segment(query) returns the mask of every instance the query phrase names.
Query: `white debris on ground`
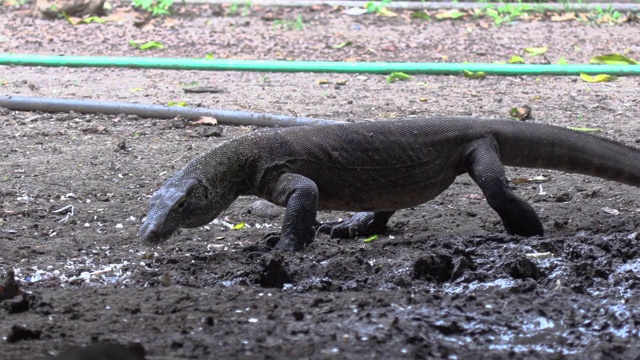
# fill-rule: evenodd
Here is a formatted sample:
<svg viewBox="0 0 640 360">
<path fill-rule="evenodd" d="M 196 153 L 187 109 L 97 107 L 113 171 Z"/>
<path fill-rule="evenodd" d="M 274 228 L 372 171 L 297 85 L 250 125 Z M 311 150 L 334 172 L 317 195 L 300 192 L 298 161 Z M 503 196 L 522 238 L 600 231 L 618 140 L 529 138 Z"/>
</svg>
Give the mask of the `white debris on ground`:
<svg viewBox="0 0 640 360">
<path fill-rule="evenodd" d="M 110 256 L 110 246 L 100 246 L 89 251 L 93 254 L 69 259 L 62 263 L 62 262 L 42 268 L 36 264 L 32 265 L 28 264 L 23 267 L 14 267 L 16 279 L 25 284 L 32 284 L 46 282 L 54 283 L 62 287 L 68 286 L 91 285 L 95 286 L 106 285 L 112 285 L 131 286 L 137 281 L 133 279 L 133 275 L 142 271 L 153 270 L 153 263 L 147 260 L 157 257 L 157 252 L 150 255 L 147 249 L 137 252 L 140 262 L 125 261 L 105 264 L 100 262 L 109 261 L 105 258 Z M 219 251 L 234 251 L 230 243 L 212 242 L 206 246 L 207 253 Z M 233 229 L 234 225 L 226 221 L 215 220 L 208 225 L 220 226 L 226 229 Z M 243 228 L 266 228 L 277 227 L 276 224 L 243 224 Z M 121 229 L 125 226 L 121 223 L 117 223 L 114 228 Z M 191 257 L 189 253 L 181 253 L 180 256 Z M 125 221 L 135 221 L 136 217 L 131 217 Z M 85 223 L 84 227 L 90 227 L 90 223 Z M 204 226 L 203 229 L 210 230 L 209 226 Z M 224 236 L 215 238 L 222 241 Z"/>
<path fill-rule="evenodd" d="M 98 285 L 116 284 L 127 285 L 131 283 L 132 270 L 125 270 L 131 268 L 131 264 L 128 260 L 121 263 L 103 264 L 94 264 L 94 258 L 87 256 L 69 259 L 58 267 L 50 265 L 43 269 L 39 268 L 37 265 L 24 268 L 18 267 L 14 268 L 16 279 L 26 284 L 35 283 L 46 281 L 54 281 L 60 283 L 60 286 L 85 284 Z M 81 271 L 79 275 L 69 275 L 77 273 L 77 269 L 85 269 L 88 271 Z"/>
</svg>

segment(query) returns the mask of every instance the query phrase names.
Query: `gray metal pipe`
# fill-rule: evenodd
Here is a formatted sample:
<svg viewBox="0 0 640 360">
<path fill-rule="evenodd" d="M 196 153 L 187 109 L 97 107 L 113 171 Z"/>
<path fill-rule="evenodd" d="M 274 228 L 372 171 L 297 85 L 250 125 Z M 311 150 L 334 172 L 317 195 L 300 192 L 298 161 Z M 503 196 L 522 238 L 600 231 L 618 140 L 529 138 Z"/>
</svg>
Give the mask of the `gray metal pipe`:
<svg viewBox="0 0 640 360">
<path fill-rule="evenodd" d="M 413 10 L 428 10 L 457 9 L 461 10 L 476 9 L 490 7 L 496 8 L 506 6 L 507 3 L 461 2 L 456 2 L 444 1 L 440 2 L 398 1 L 393 1 L 385 7 L 391 8 Z M 599 9 L 611 9 L 617 11 L 640 11 L 640 3 L 529 3 L 525 3 L 530 5 L 534 8 L 540 8 L 557 11 L 561 10 L 583 12 Z M 292 7 L 303 6 L 322 5 L 352 7 L 360 7 L 364 8 L 367 1 L 332 0 L 234 0 L 237 5 L 248 4 L 262 6 L 288 6 Z M 186 3 L 193 3 L 228 4 L 233 2 L 229 0 L 185 0 Z M 509 5 L 517 5 L 512 3 L 508 3 Z"/>
<path fill-rule="evenodd" d="M 146 118 L 172 119 L 178 117 L 188 119 L 195 119 L 205 116 L 212 117 L 222 124 L 263 126 L 264 127 L 285 127 L 340 123 L 340 121 L 321 119 L 317 119 L 239 111 L 219 110 L 204 108 L 195 108 L 175 106 L 166 106 L 150 104 L 140 104 L 121 102 L 63 99 L 0 95 L 0 106 L 13 110 L 26 111 L 59 112 L 67 112 L 113 114 L 135 115 Z"/>
</svg>

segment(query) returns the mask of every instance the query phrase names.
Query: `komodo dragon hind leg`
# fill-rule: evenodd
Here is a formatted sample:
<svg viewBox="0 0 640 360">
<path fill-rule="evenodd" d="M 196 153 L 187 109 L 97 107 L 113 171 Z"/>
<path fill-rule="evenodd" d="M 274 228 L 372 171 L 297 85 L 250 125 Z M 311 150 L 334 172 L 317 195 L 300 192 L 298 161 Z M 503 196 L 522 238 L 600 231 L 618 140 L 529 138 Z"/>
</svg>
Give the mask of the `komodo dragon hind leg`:
<svg viewBox="0 0 640 360">
<path fill-rule="evenodd" d="M 311 180 L 303 176 L 295 174 L 284 174 L 279 179 L 273 190 L 272 197 L 273 202 L 279 205 L 286 207 L 284 218 L 280 234 L 267 234 L 265 239 L 269 245 L 275 244 L 276 249 L 291 251 L 295 252 L 300 251 L 307 245 L 311 243 L 315 234 L 313 227 L 316 223 L 316 218 L 318 203 L 318 189 L 315 183 Z"/>
<path fill-rule="evenodd" d="M 352 238 L 358 235 L 362 235 L 366 236 L 381 233 L 386 227 L 388 220 L 396 211 L 387 211 L 385 212 L 360 212 L 355 214 L 351 218 L 341 222 L 329 222 L 320 224 L 317 231 L 325 233 L 329 233 L 331 237 L 348 238 Z"/>
<path fill-rule="evenodd" d="M 486 137 L 471 143 L 465 161 L 466 169 L 471 177 L 479 186 L 483 192 L 489 205 L 496 211 L 501 218 L 507 233 L 528 236 L 543 235 L 543 227 L 536 213 L 532 207 L 512 191 L 508 184 L 496 141 L 491 137 Z"/>
</svg>

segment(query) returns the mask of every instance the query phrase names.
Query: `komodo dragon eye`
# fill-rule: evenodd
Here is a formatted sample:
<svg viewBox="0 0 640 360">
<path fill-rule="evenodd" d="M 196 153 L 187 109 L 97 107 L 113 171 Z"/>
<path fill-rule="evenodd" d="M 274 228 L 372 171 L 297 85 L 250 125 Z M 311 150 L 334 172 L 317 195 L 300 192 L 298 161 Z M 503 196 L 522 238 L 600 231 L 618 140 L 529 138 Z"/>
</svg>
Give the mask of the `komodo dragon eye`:
<svg viewBox="0 0 640 360">
<path fill-rule="evenodd" d="M 184 208 L 186 204 L 186 199 L 184 198 L 183 197 L 180 201 L 175 204 L 173 208 L 179 210 Z"/>
</svg>

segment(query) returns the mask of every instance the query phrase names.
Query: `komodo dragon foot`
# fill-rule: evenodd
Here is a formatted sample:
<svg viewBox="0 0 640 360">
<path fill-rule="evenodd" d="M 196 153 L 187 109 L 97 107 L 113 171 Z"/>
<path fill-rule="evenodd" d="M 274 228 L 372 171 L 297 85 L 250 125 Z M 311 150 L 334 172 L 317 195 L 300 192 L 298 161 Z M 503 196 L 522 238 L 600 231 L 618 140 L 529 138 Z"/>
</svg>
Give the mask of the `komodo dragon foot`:
<svg viewBox="0 0 640 360">
<path fill-rule="evenodd" d="M 359 235 L 367 236 L 382 233 L 385 229 L 389 218 L 393 215 L 394 211 L 390 211 L 386 212 L 361 212 L 357 213 L 350 218 L 344 221 L 328 222 L 320 224 L 317 231 L 329 234 L 333 238 L 353 238 Z"/>
<path fill-rule="evenodd" d="M 345 221 L 341 221 L 321 223 L 314 221 L 313 227 L 316 231 L 329 234 L 335 238 L 352 238 L 358 235 L 362 235 L 366 236 L 376 234 L 383 232 L 389 219 L 394 213 L 394 211 L 386 212 L 363 212 L 357 213 Z M 308 232 L 301 228 L 295 227 L 283 227 L 283 233 L 273 232 L 267 234 L 263 237 L 263 241 L 269 248 L 294 252 L 301 251 L 313 241 L 315 231 L 310 228 Z"/>
<path fill-rule="evenodd" d="M 290 237 L 282 237 L 280 232 L 272 232 L 265 235 L 262 240 L 269 248 L 274 249 L 288 251 L 293 252 L 297 252 L 302 250 L 313 241 L 313 237 L 309 237 L 310 241 L 296 241 Z"/>
</svg>

